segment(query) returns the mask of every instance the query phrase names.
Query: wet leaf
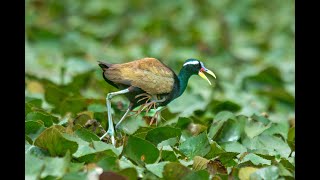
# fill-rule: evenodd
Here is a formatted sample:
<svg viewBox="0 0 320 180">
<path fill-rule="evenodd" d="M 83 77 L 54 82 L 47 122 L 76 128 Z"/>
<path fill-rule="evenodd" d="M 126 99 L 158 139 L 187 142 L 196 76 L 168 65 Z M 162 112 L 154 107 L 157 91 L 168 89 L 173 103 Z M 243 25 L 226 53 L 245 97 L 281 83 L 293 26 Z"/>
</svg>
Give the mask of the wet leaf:
<svg viewBox="0 0 320 180">
<path fill-rule="evenodd" d="M 204 132 L 200 134 L 200 135 L 186 139 L 186 141 L 182 142 L 180 146 L 179 145 L 179 150 L 190 159 L 192 159 L 196 156 L 204 156 L 209 152 L 211 148 L 207 137 L 207 134 Z"/>
</svg>

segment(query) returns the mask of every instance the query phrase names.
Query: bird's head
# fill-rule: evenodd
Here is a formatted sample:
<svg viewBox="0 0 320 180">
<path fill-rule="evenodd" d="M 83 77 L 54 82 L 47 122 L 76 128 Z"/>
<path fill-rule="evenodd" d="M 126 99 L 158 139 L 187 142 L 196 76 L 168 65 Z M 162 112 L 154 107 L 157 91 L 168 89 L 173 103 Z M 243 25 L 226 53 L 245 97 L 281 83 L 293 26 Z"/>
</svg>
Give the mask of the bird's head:
<svg viewBox="0 0 320 180">
<path fill-rule="evenodd" d="M 187 69 L 187 71 L 191 72 L 193 74 L 197 74 L 202 78 L 208 81 L 208 82 L 211 86 L 211 83 L 204 73 L 205 72 L 214 77 L 215 78 L 216 78 L 215 74 L 210 70 L 206 68 L 202 62 L 196 59 L 187 59 L 183 65 L 183 67 Z"/>
</svg>

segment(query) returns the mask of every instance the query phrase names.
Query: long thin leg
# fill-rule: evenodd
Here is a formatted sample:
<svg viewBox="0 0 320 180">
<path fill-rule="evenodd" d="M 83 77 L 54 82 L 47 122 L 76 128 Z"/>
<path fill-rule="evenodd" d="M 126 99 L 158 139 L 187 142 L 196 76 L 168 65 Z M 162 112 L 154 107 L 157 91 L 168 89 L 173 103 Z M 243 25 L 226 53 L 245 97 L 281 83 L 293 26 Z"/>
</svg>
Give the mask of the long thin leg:
<svg viewBox="0 0 320 180">
<path fill-rule="evenodd" d="M 110 101 L 113 96 L 124 94 L 130 92 L 129 88 L 119 91 L 110 93 L 109 92 L 106 99 L 107 103 L 108 119 L 108 123 L 109 127 L 107 132 L 101 137 L 100 138 L 101 141 L 106 135 L 109 135 L 111 138 L 112 143 L 115 147 L 114 129 L 113 120 L 112 122 L 111 105 L 111 101 Z"/>
<path fill-rule="evenodd" d="M 118 131 L 119 127 L 119 126 L 126 117 L 130 111 L 133 105 L 133 103 L 130 103 L 128 108 L 125 113 L 116 125 L 115 127 Z"/>
</svg>

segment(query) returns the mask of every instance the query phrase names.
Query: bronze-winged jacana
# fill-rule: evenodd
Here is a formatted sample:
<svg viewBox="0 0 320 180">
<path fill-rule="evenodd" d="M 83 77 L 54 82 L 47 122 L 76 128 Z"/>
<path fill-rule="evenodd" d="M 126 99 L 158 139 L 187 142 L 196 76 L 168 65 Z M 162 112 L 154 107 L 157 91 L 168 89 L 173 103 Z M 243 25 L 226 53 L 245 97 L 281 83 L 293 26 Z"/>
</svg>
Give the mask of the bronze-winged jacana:
<svg viewBox="0 0 320 180">
<path fill-rule="evenodd" d="M 183 65 L 178 76 L 174 72 L 173 70 L 155 58 L 144 58 L 127 63 L 117 64 L 110 64 L 98 61 L 103 71 L 103 77 L 106 82 L 119 89 L 121 89 L 120 91 L 108 93 L 106 97 L 108 114 L 108 122 L 109 126 L 108 131 L 99 139 L 103 139 L 108 134 L 111 138 L 112 144 L 115 145 L 114 128 L 111 113 L 111 98 L 117 95 L 124 94 L 130 102 L 129 107 L 116 126 L 117 129 L 121 123 L 132 109 L 141 105 L 142 109 L 147 109 L 165 106 L 173 100 L 182 95 L 186 88 L 189 78 L 193 75 L 197 74 L 204 79 L 211 85 L 211 83 L 203 72 L 206 72 L 216 78 L 214 73 L 206 68 L 202 62 L 196 59 L 187 59 Z"/>
</svg>

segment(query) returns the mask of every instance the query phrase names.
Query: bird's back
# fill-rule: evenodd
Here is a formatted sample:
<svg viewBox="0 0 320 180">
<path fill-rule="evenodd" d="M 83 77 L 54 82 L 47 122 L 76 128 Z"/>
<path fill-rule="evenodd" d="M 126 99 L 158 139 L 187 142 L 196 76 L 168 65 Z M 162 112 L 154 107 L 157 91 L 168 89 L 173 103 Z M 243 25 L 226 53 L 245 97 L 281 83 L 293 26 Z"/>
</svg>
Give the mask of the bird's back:
<svg viewBox="0 0 320 180">
<path fill-rule="evenodd" d="M 104 77 L 108 80 L 119 86 L 120 85 L 134 86 L 139 88 L 143 90 L 152 95 L 159 94 L 163 94 L 170 93 L 173 88 L 175 79 L 174 78 L 175 74 L 171 69 L 158 60 L 154 58 L 145 58 L 137 60 L 131 62 L 119 64 L 105 64 L 109 66 L 104 69 Z"/>
</svg>

